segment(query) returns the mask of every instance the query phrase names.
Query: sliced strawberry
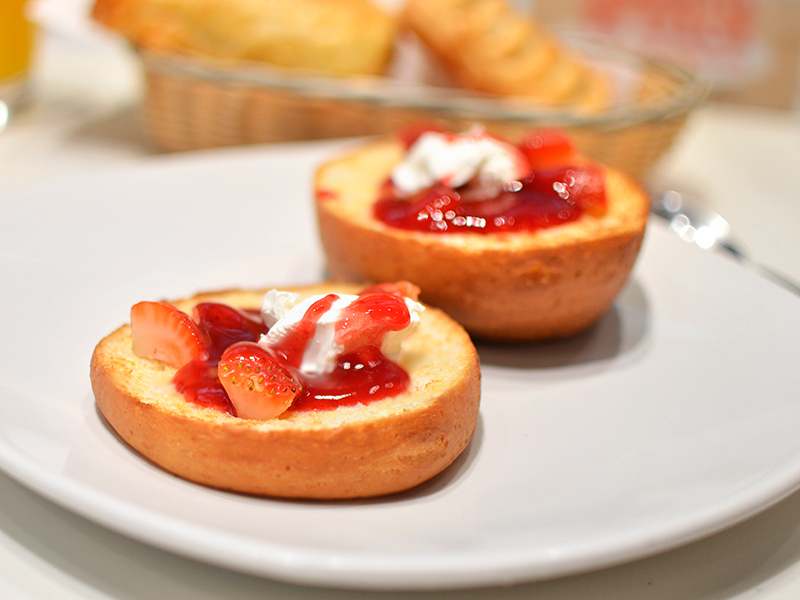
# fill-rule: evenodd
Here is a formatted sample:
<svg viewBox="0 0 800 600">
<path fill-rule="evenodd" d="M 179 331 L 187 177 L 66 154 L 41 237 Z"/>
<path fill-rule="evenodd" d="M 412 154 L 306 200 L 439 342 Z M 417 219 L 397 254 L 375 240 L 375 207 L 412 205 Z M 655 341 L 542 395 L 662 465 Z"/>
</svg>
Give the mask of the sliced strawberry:
<svg viewBox="0 0 800 600">
<path fill-rule="evenodd" d="M 141 357 L 160 360 L 178 369 L 192 360 L 206 360 L 208 356 L 208 339 L 193 321 L 190 316 L 169 303 L 144 301 L 136 304 L 131 308 L 131 324 L 134 353 Z"/>
<path fill-rule="evenodd" d="M 546 169 L 559 166 L 565 166 L 573 162 L 577 155 L 577 151 L 574 143 L 568 135 L 558 129 L 541 129 L 530 134 L 523 140 L 519 147 L 528 160 L 532 170 Z"/>
<path fill-rule="evenodd" d="M 218 364 L 218 376 L 232 403 L 236 416 L 247 419 L 260 420 L 269 420 L 279 415 L 288 409 L 301 390 L 301 386 L 297 379 L 281 364 L 276 357 L 258 344 L 250 342 L 243 342 L 232 345 L 224 352 Z"/>
<path fill-rule="evenodd" d="M 346 351 L 366 345 L 372 345 L 380 347 L 386 334 L 392 331 L 399 331 L 408 327 L 411 321 L 410 312 L 403 299 L 396 294 L 376 292 L 362 294 L 342 311 L 335 333 L 335 341 L 344 347 Z"/>
</svg>

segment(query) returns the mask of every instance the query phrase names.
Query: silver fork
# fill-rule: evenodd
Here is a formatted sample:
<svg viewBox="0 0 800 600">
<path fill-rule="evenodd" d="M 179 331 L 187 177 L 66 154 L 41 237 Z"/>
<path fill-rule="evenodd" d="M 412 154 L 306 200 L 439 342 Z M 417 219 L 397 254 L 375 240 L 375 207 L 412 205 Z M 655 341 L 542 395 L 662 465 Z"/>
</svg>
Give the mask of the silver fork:
<svg viewBox="0 0 800 600">
<path fill-rule="evenodd" d="M 651 209 L 652 213 L 666 220 L 671 230 L 683 240 L 709 250 L 720 249 L 731 254 L 744 265 L 755 270 L 765 277 L 800 296 L 800 286 L 773 270 L 750 259 L 743 250 L 743 246 L 735 237 L 728 222 L 721 216 L 700 202 L 678 192 L 671 191 L 655 191 L 651 193 Z"/>
</svg>

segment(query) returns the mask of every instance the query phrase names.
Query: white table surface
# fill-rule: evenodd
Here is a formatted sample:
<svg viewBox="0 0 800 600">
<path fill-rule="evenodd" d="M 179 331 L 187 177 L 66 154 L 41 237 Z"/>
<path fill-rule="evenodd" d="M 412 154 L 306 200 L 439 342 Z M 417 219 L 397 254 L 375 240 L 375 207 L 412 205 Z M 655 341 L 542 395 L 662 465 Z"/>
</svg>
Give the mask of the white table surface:
<svg viewBox="0 0 800 600">
<path fill-rule="evenodd" d="M 0 598 L 18 599 L 134 599 L 169 598 L 173 600 L 235 599 L 272 597 L 295 598 L 401 598 L 411 594 L 355 592 L 298 587 L 245 576 L 201 564 L 154 549 L 101 528 L 54 505 L 0 473 Z M 101 38 L 87 41 L 49 35 L 43 40 L 35 73 L 36 92 L 33 101 L 0 135 L 0 207 L 5 193 L 48 180 L 56 180 L 159 159 L 141 134 L 135 105 L 140 92 L 137 64 L 121 45 Z M 800 116 L 711 105 L 698 111 L 649 184 L 689 192 L 725 215 L 753 258 L 800 281 Z M 796 493 L 769 510 L 708 539 L 635 563 L 574 577 L 498 589 L 412 594 L 424 598 L 528 598 L 584 600 L 800 599 L 800 493 Z"/>
</svg>

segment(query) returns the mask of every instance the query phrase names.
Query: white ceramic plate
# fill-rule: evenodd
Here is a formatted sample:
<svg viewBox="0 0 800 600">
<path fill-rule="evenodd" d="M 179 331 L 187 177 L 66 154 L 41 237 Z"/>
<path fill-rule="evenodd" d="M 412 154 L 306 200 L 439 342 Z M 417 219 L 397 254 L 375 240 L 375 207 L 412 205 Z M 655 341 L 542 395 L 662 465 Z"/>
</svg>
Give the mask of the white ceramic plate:
<svg viewBox="0 0 800 600">
<path fill-rule="evenodd" d="M 220 152 L 169 158 L 118 171 L 46 185 L 2 198 L 0 229 L 0 341 L 0 466 L 12 476 L 49 499 L 107 527 L 163 549 L 247 573 L 298 583 L 381 589 L 417 589 L 497 584 L 562 576 L 640 558 L 694 540 L 742 520 L 784 497 L 800 485 L 800 373 L 796 367 L 800 322 L 800 300 L 723 258 L 683 243 L 653 222 L 634 276 L 610 313 L 591 331 L 567 341 L 515 347 L 481 346 L 484 378 L 481 419 L 472 445 L 450 470 L 412 492 L 376 501 L 326 503 L 277 501 L 220 492 L 184 482 L 155 467 L 120 443 L 96 412 L 88 378 L 88 361 L 95 342 L 126 319 L 130 305 L 138 300 L 182 296 L 204 289 L 244 285 L 276 285 L 317 281 L 324 272 L 311 207 L 311 177 L 314 166 L 333 149 L 332 144 Z"/>
</svg>

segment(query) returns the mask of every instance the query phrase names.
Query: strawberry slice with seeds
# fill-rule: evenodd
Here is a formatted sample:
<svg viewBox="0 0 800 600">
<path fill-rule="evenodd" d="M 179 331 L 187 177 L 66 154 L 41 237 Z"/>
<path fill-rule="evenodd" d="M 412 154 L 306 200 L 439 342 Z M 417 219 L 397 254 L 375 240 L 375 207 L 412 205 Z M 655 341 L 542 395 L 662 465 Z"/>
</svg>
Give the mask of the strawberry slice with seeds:
<svg viewBox="0 0 800 600">
<path fill-rule="evenodd" d="M 145 301 L 135 304 L 131 309 L 131 329 L 134 353 L 140 357 L 162 361 L 176 368 L 180 368 L 192 360 L 207 360 L 209 354 L 207 338 L 189 315 L 169 303 Z"/>
<path fill-rule="evenodd" d="M 298 380 L 280 363 L 278 358 L 256 343 L 250 342 L 240 342 L 229 347 L 223 354 L 218 364 L 218 377 L 229 397 L 236 415 L 241 418 L 257 420 L 269 420 L 286 411 L 301 391 L 301 386 Z"/>
</svg>

